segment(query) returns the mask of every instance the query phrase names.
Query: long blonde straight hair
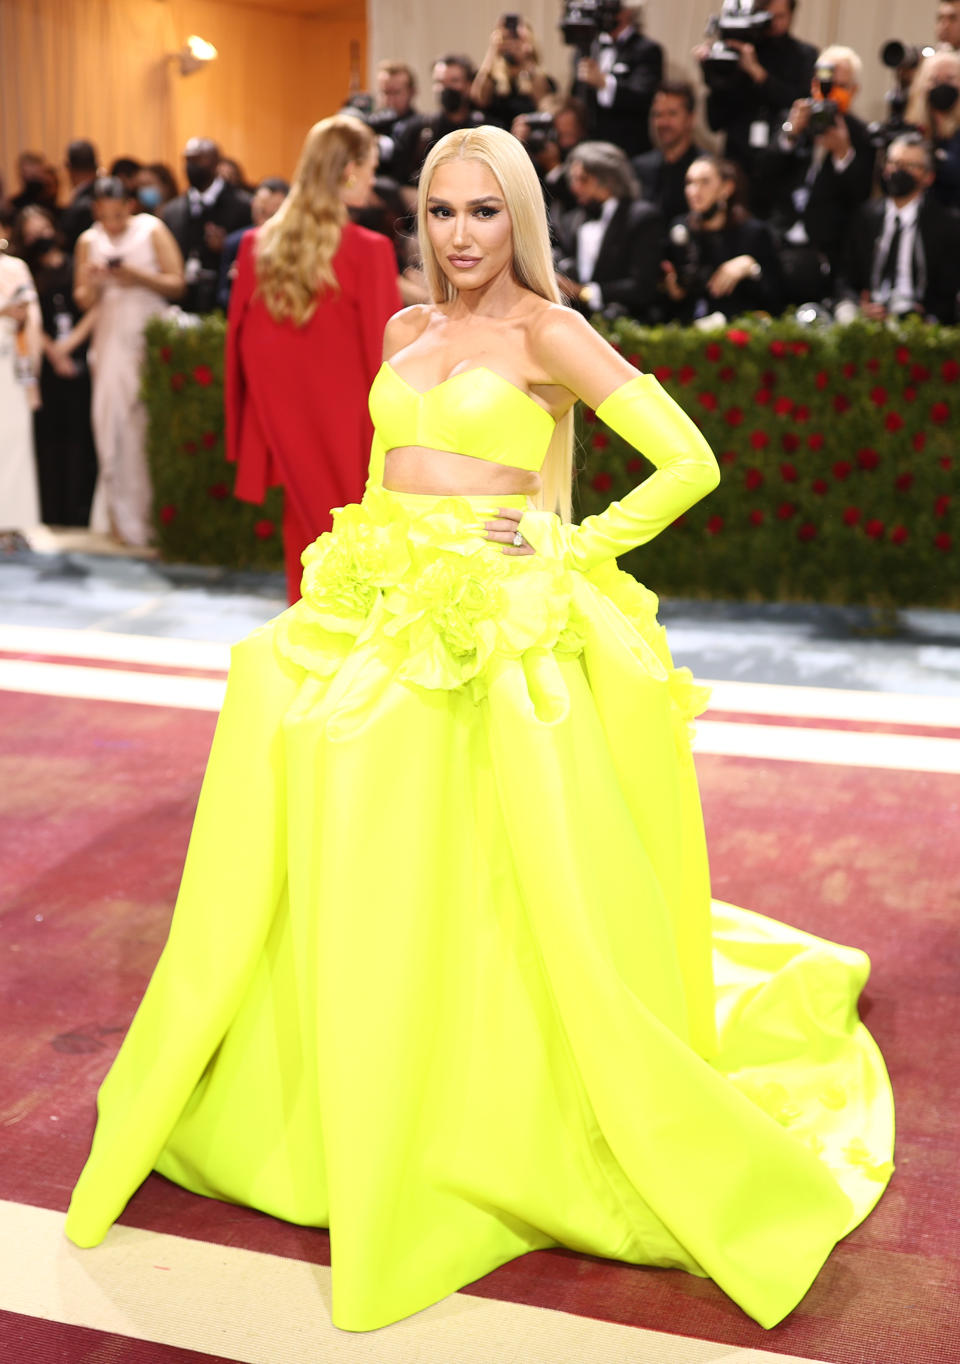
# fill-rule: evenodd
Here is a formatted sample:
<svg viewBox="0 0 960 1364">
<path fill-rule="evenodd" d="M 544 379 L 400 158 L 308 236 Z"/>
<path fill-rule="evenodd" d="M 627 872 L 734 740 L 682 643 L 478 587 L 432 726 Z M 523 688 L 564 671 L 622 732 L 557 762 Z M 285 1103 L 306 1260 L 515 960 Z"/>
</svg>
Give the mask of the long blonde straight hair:
<svg viewBox="0 0 960 1364">
<path fill-rule="evenodd" d="M 513 275 L 520 285 L 550 302 L 562 303 L 553 265 L 543 194 L 532 163 L 523 145 L 511 134 L 497 127 L 487 125 L 452 131 L 437 142 L 426 159 L 420 175 L 418 197 L 418 236 L 425 277 L 433 303 L 450 303 L 457 297 L 457 290 L 443 272 L 429 239 L 427 202 L 432 176 L 438 167 L 454 159 L 475 160 L 486 166 L 498 182 L 513 226 Z M 557 424 L 541 472 L 542 488 L 537 500 L 545 509 L 557 511 L 563 520 L 570 520 L 572 490 L 573 416 L 572 408 Z"/>
<path fill-rule="evenodd" d="M 370 155 L 374 142 L 372 131 L 357 117 L 338 114 L 317 122 L 307 133 L 291 189 L 277 213 L 258 232 L 255 264 L 260 295 L 272 317 L 278 321 L 290 320 L 300 326 L 309 321 L 324 291 L 340 288 L 331 266 L 348 213 L 340 195 L 348 164 L 362 162 Z"/>
</svg>

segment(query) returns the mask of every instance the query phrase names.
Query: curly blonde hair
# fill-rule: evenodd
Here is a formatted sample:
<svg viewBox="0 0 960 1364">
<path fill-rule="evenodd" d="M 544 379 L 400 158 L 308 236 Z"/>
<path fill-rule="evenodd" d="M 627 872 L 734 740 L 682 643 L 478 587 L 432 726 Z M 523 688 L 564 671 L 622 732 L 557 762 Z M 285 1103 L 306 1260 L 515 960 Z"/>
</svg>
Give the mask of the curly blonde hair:
<svg viewBox="0 0 960 1364">
<path fill-rule="evenodd" d="M 543 193 L 532 162 L 523 145 L 507 131 L 490 125 L 454 130 L 439 140 L 430 152 L 421 171 L 418 192 L 418 240 L 425 278 L 433 303 L 451 303 L 457 296 L 456 288 L 445 275 L 429 240 L 427 203 L 433 176 L 438 167 L 453 160 L 475 160 L 488 167 L 501 189 L 512 226 L 514 279 L 524 288 L 551 302 L 562 303 L 553 265 Z M 571 515 L 573 451 L 573 410 L 559 420 L 541 470 L 540 504 L 568 521 Z"/>
<path fill-rule="evenodd" d="M 348 164 L 365 162 L 375 145 L 373 132 L 358 118 L 351 115 L 336 115 L 315 123 L 306 136 L 291 189 L 277 213 L 260 228 L 256 247 L 255 262 L 259 293 L 275 321 L 289 320 L 300 327 L 310 320 L 325 289 L 337 291 L 339 287 L 332 265 L 348 213 L 340 195 Z"/>
</svg>

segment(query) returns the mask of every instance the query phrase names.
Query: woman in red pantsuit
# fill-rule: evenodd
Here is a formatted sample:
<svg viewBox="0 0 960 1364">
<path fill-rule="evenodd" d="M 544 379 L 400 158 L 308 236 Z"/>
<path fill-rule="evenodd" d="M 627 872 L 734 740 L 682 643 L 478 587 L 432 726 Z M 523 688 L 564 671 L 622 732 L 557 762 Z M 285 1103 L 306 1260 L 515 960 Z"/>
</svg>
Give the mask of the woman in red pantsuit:
<svg viewBox="0 0 960 1364">
<path fill-rule="evenodd" d="M 365 482 L 372 434 L 366 396 L 380 363 L 382 336 L 387 318 L 401 307 L 393 245 L 384 237 L 348 222 L 347 205 L 365 200 L 377 163 L 377 141 L 364 123 L 352 116 L 336 116 L 317 123 L 308 133 L 290 193 L 276 215 L 242 240 L 229 310 L 226 375 L 226 456 L 237 463 L 236 496 L 259 504 L 270 485 L 285 488 L 283 530 L 289 599 L 298 600 L 302 550 L 331 525 L 330 508 L 360 500 Z"/>
</svg>

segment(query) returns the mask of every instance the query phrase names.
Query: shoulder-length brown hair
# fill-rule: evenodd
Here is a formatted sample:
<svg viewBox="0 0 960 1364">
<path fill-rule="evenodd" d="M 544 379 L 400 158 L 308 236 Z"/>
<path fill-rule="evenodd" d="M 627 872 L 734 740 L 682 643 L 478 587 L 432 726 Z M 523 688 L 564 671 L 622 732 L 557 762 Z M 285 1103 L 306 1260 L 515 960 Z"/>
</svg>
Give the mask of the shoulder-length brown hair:
<svg viewBox="0 0 960 1364">
<path fill-rule="evenodd" d="M 373 132 L 359 119 L 350 115 L 336 115 L 317 122 L 307 133 L 291 189 L 277 213 L 259 230 L 255 262 L 259 292 L 271 316 L 278 321 L 290 320 L 300 326 L 309 321 L 324 291 L 339 289 L 332 264 L 348 214 L 340 195 L 348 164 L 365 161 L 374 146 Z"/>
</svg>

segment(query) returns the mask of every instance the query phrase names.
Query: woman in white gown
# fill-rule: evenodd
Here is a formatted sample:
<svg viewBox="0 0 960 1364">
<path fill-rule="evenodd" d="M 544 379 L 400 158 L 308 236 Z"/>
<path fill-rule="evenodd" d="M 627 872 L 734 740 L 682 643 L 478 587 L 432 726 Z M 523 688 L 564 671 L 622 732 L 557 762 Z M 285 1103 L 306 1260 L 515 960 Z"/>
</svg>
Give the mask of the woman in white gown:
<svg viewBox="0 0 960 1364">
<path fill-rule="evenodd" d="M 92 423 L 98 458 L 98 477 L 89 524 L 93 530 L 113 533 L 125 543 L 139 547 L 149 543 L 152 533 L 152 492 L 145 447 L 146 413 L 140 398 L 140 374 L 144 351 L 143 331 L 147 320 L 184 293 L 183 262 L 177 243 L 163 222 L 150 214 L 133 214 L 133 205 L 122 182 L 110 176 L 96 181 L 93 196 L 96 222 L 78 240 L 75 259 L 75 298 L 83 309 L 98 305 L 90 356 L 92 380 Z"/>
<path fill-rule="evenodd" d="M 6 254 L 5 234 L 0 253 L 0 531 L 19 530 L 39 524 L 40 512 L 34 450 L 32 413 L 39 400 L 37 380 L 41 354 L 42 328 L 39 306 L 29 269 L 24 261 Z"/>
</svg>

